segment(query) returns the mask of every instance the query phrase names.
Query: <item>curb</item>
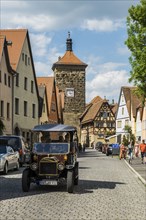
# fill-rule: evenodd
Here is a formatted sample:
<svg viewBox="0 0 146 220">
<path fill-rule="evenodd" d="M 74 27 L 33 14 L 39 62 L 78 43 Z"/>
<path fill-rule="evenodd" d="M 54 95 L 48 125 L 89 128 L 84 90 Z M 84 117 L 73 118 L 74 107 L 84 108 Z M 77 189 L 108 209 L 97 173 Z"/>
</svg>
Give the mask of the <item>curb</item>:
<svg viewBox="0 0 146 220">
<path fill-rule="evenodd" d="M 142 177 L 141 176 L 141 175 L 132 168 L 126 160 L 124 160 L 125 162 L 133 172 L 134 172 L 144 185 L 146 185 L 146 180 Z"/>
</svg>

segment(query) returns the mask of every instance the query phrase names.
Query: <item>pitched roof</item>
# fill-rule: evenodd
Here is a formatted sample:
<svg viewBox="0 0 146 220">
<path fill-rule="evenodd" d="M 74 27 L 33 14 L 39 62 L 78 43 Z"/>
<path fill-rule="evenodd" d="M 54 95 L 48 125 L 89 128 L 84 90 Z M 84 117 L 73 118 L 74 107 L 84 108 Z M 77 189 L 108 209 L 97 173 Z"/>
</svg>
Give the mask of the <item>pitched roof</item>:
<svg viewBox="0 0 146 220">
<path fill-rule="evenodd" d="M 40 118 L 42 115 L 44 100 L 45 96 L 46 98 L 47 99 L 46 87 L 44 85 L 42 86 L 43 85 L 38 85 L 39 97 L 39 114 Z M 48 111 L 48 103 L 46 107 L 47 111 L 47 116 L 49 114 Z M 47 101 L 46 99 L 46 103 Z"/>
<path fill-rule="evenodd" d="M 131 110 L 132 108 L 133 117 L 136 117 L 136 109 L 139 105 L 141 102 L 141 101 L 138 97 L 134 92 L 136 89 L 136 87 L 132 87 L 124 86 L 120 89 L 124 92 L 123 93 L 125 98 L 127 109 L 130 117 L 131 119 Z"/>
<path fill-rule="evenodd" d="M 54 77 L 37 77 L 37 84 L 41 86 L 45 85 L 46 87 L 47 95 L 47 99 L 49 112 L 50 114 L 51 106 L 52 95 L 54 83 Z"/>
<path fill-rule="evenodd" d="M 99 96 L 94 97 L 87 105 L 86 103 L 86 106 L 85 111 L 81 114 L 79 118 L 80 118 L 81 121 L 82 119 L 87 113 L 93 105 L 94 104 L 102 100 L 103 99 Z"/>
<path fill-rule="evenodd" d="M 83 114 L 83 118 L 81 122 L 82 124 L 90 121 L 94 120 L 94 119 L 96 116 L 100 108 L 105 100 L 104 101 L 101 97 L 97 96 L 87 105 L 87 106 Z"/>
<path fill-rule="evenodd" d="M 78 58 L 77 58 L 73 52 L 74 51 L 66 51 L 66 52 L 62 58 L 60 56 L 59 60 L 55 63 L 54 63 L 52 68 L 54 71 L 55 66 L 60 65 L 77 65 L 87 67 L 87 66 L 88 65 L 83 62 Z"/>
<path fill-rule="evenodd" d="M 4 48 L 5 37 L 4 36 L 0 36 L 0 61 L 2 57 L 2 55 Z"/>
<path fill-rule="evenodd" d="M 116 103 L 112 104 L 110 104 L 111 109 L 114 114 L 116 114 L 118 109 L 118 104 Z"/>
<path fill-rule="evenodd" d="M 6 29 L 4 30 L 0 30 L 0 35 L 5 36 L 6 36 L 7 40 L 8 41 L 12 41 L 12 45 L 8 47 L 8 49 L 10 60 L 11 65 L 14 70 L 18 69 L 17 68 L 17 67 L 21 53 L 24 42 L 25 39 L 28 31 L 26 30 L 28 29 Z"/>
<path fill-rule="evenodd" d="M 0 63 L 1 61 L 3 52 L 4 52 L 6 61 L 6 63 L 9 73 L 11 72 L 12 74 L 16 72 L 14 71 L 13 71 L 11 67 L 10 62 L 8 51 L 7 43 L 6 38 L 5 36 L 1 36 L 0 34 Z"/>
</svg>

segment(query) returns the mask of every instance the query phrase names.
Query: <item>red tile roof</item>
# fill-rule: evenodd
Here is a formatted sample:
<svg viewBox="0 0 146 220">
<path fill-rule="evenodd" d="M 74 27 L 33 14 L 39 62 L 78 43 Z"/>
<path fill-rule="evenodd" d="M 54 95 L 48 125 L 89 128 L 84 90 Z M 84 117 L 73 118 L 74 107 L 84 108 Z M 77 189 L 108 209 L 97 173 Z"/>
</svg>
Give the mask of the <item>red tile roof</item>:
<svg viewBox="0 0 146 220">
<path fill-rule="evenodd" d="M 21 53 L 25 38 L 26 38 L 27 33 L 27 29 L 6 29 L 4 30 L 0 30 L 0 35 L 5 36 L 6 36 L 7 41 L 12 41 L 12 45 L 8 47 L 8 49 L 10 60 L 11 65 L 14 70 L 18 69 L 17 68 L 17 67 Z"/>
<path fill-rule="evenodd" d="M 59 60 L 55 63 L 53 65 L 52 69 L 54 69 L 56 65 L 76 65 L 85 66 L 86 68 L 87 64 L 83 63 L 80 59 L 77 58 L 73 52 L 74 51 L 66 51 L 66 52 L 62 58 L 60 56 Z"/>
<path fill-rule="evenodd" d="M 47 99 L 48 102 L 48 106 L 49 112 L 50 114 L 51 103 L 52 99 L 52 95 L 54 83 L 54 77 L 37 77 L 37 84 L 42 86 L 45 85 L 46 87 L 48 101 Z"/>
<path fill-rule="evenodd" d="M 4 36 L 0 36 L 0 60 L 1 60 L 4 47 L 5 37 Z"/>
<path fill-rule="evenodd" d="M 136 109 L 139 105 L 141 103 L 141 99 L 135 94 L 136 87 L 131 87 L 125 86 L 121 88 L 123 92 L 126 102 L 127 108 L 130 118 L 131 118 L 131 110 L 132 108 L 133 117 L 136 117 Z"/>
<path fill-rule="evenodd" d="M 83 114 L 82 113 L 83 117 L 83 118 L 81 122 L 82 124 L 90 121 L 93 121 L 97 114 L 101 106 L 105 100 L 104 101 L 101 97 L 97 96 L 86 106 L 86 108 Z"/>
</svg>

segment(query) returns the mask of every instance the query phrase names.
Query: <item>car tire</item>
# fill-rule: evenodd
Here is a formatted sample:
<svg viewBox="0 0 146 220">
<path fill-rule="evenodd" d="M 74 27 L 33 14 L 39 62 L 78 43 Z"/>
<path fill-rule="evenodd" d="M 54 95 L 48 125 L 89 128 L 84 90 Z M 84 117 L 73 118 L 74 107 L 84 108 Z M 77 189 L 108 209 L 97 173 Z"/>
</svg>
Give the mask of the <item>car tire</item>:
<svg viewBox="0 0 146 220">
<path fill-rule="evenodd" d="M 19 171 L 20 166 L 19 161 L 18 159 L 16 166 L 16 170 Z"/>
<path fill-rule="evenodd" d="M 67 189 L 68 193 L 73 193 L 74 185 L 74 171 L 72 170 L 68 170 L 67 175 Z"/>
<path fill-rule="evenodd" d="M 5 162 L 3 174 L 4 173 L 6 176 L 8 172 L 8 164 L 9 163 Z"/>
<path fill-rule="evenodd" d="M 22 188 L 23 192 L 28 192 L 30 188 L 30 174 L 29 176 L 30 173 L 28 169 L 26 169 L 23 171 L 22 178 Z"/>
<path fill-rule="evenodd" d="M 19 166 L 22 167 L 23 165 L 23 163 L 21 162 L 19 162 Z"/>
<path fill-rule="evenodd" d="M 77 176 L 74 180 L 74 185 L 78 185 L 78 178 Z"/>
</svg>

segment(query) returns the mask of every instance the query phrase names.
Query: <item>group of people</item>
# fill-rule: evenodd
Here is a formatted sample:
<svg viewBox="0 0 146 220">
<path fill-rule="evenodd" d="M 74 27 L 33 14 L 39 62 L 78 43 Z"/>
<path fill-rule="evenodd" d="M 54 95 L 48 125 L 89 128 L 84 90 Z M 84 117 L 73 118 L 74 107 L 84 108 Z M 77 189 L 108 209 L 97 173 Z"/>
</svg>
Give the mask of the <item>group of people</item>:
<svg viewBox="0 0 146 220">
<path fill-rule="evenodd" d="M 135 146 L 131 140 L 128 145 L 129 146 L 124 146 L 123 142 L 120 146 L 120 161 L 123 157 L 125 160 L 128 152 L 129 158 L 133 158 L 133 154 L 136 156 L 134 157 L 139 157 L 140 153 L 141 155 L 141 157 L 142 163 L 146 163 L 146 144 L 144 140 L 143 139 L 141 144 L 140 145 L 137 141 L 135 144 Z"/>
<path fill-rule="evenodd" d="M 61 134 L 59 137 L 59 142 L 69 142 L 69 136 L 68 132 L 65 136 L 65 139 Z"/>
<path fill-rule="evenodd" d="M 45 136 L 43 133 L 41 137 L 41 142 L 44 143 L 51 143 L 51 139 L 50 136 Z M 61 134 L 59 137 L 59 142 L 69 142 L 69 136 L 68 132 L 65 136 L 65 139 Z"/>
</svg>

